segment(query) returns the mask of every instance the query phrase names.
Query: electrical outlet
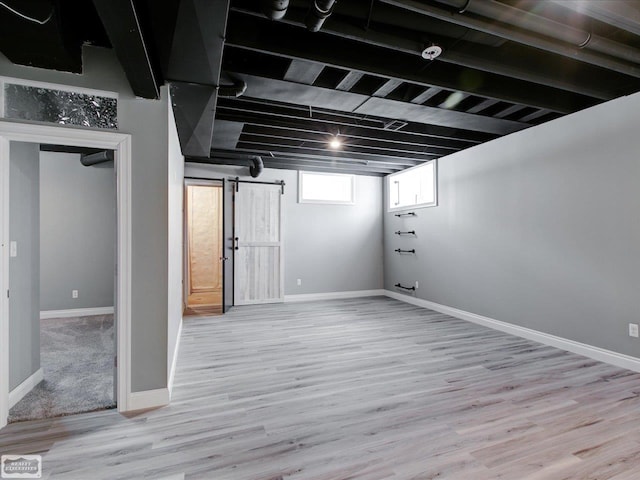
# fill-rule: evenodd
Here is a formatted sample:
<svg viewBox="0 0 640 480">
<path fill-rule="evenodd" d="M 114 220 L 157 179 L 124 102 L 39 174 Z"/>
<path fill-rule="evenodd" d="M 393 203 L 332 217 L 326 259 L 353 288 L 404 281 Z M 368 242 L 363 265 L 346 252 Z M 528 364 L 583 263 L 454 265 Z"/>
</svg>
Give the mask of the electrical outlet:
<svg viewBox="0 0 640 480">
<path fill-rule="evenodd" d="M 415 288 L 418 289 L 419 287 L 419 283 L 417 280 L 415 283 Z"/>
<path fill-rule="evenodd" d="M 77 299 L 78 297 L 78 290 L 72 290 L 72 298 Z"/>
<path fill-rule="evenodd" d="M 302 285 L 302 281 L 301 279 L 297 279 L 297 286 L 301 286 Z"/>
<path fill-rule="evenodd" d="M 638 324 L 629 323 L 629 336 L 638 338 L 639 336 L 639 329 Z"/>
</svg>

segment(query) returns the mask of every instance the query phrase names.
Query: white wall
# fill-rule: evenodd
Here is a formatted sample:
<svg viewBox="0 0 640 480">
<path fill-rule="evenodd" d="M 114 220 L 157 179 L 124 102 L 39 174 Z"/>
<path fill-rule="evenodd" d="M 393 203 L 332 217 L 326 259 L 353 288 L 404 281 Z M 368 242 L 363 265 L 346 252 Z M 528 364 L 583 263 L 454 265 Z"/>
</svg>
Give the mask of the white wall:
<svg viewBox="0 0 640 480">
<path fill-rule="evenodd" d="M 114 165 L 110 162 L 88 167 L 81 165 L 80 154 L 52 152 L 40 152 L 40 311 L 63 310 L 114 306 L 114 286 L 116 239 L 116 191 Z M 78 290 L 78 298 L 72 298 L 72 290 Z"/>
<path fill-rule="evenodd" d="M 640 322 L 640 305 L 637 300 L 640 289 L 640 157 L 640 136 L 638 132 L 640 94 L 622 98 L 439 159 L 439 206 L 416 210 L 418 217 L 398 219 L 389 213 L 385 213 L 385 287 L 391 290 L 396 282 L 410 285 L 418 279 L 420 287 L 415 295 L 422 299 L 624 354 L 640 357 L 640 341 L 628 336 L 628 323 Z M 418 239 L 399 238 L 392 232 L 398 229 L 417 229 Z M 392 249 L 415 246 L 416 256 L 398 256 Z"/>
<path fill-rule="evenodd" d="M 37 371 L 40 367 L 39 270 L 39 145 L 19 142 L 10 142 L 10 185 L 9 228 L 10 242 L 17 242 L 16 255 L 9 259 L 10 292 L 9 305 L 9 355 L 9 389 L 12 390 Z"/>
<path fill-rule="evenodd" d="M 356 205 L 344 205 L 301 204 L 297 202 L 298 171 L 289 170 L 265 169 L 257 180 L 262 181 L 284 180 L 286 184 L 283 205 L 285 295 L 337 292 L 379 289 L 383 286 L 382 258 L 382 179 L 378 177 L 356 176 Z M 248 167 L 230 167 L 194 164 L 186 164 L 185 176 L 213 178 L 234 178 L 238 176 L 245 180 L 253 180 L 248 174 Z M 302 284 L 298 287 L 296 279 L 302 279 Z"/>
</svg>

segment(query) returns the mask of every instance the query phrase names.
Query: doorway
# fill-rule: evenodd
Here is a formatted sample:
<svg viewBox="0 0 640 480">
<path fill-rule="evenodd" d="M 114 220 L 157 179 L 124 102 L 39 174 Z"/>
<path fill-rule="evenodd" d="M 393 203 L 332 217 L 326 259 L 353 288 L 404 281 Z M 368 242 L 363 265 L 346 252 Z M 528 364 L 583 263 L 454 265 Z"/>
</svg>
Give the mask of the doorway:
<svg viewBox="0 0 640 480">
<path fill-rule="evenodd" d="M 116 187 L 117 197 L 116 205 L 117 231 L 116 261 L 118 266 L 116 281 L 115 323 L 116 333 L 117 362 L 116 397 L 119 412 L 130 410 L 131 401 L 130 370 L 130 349 L 131 327 L 130 323 L 131 301 L 130 294 L 131 272 L 131 135 L 114 132 L 101 132 L 47 125 L 25 124 L 3 121 L 0 124 L 0 235 L 2 250 L 0 261 L 0 291 L 8 293 L 0 296 L 0 429 L 6 424 L 9 411 L 9 375 L 11 350 L 19 347 L 11 345 L 9 334 L 10 270 L 10 250 L 9 203 L 11 183 L 10 178 L 10 154 L 12 141 L 58 144 L 101 149 L 110 149 L 115 151 L 115 169 L 117 173 Z"/>
<path fill-rule="evenodd" d="M 10 401 L 9 422 L 43 419 L 116 407 L 115 376 L 115 334 L 114 315 L 116 220 L 115 172 L 113 151 L 19 142 L 11 142 L 10 163 L 10 286 L 10 337 L 12 349 L 10 355 Z"/>
<path fill-rule="evenodd" d="M 224 253 L 224 183 L 219 181 L 185 180 L 185 268 L 184 315 L 215 315 L 222 314 L 224 310 L 224 264 L 226 259 Z"/>
</svg>

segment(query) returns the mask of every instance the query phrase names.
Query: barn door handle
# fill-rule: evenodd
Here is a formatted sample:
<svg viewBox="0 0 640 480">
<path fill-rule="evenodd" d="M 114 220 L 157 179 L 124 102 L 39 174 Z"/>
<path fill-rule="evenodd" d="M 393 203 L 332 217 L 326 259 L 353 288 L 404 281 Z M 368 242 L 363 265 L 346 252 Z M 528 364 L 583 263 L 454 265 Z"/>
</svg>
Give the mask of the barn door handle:
<svg viewBox="0 0 640 480">
<path fill-rule="evenodd" d="M 235 250 L 239 250 L 239 237 L 235 237 L 236 246 L 235 244 Z"/>
</svg>

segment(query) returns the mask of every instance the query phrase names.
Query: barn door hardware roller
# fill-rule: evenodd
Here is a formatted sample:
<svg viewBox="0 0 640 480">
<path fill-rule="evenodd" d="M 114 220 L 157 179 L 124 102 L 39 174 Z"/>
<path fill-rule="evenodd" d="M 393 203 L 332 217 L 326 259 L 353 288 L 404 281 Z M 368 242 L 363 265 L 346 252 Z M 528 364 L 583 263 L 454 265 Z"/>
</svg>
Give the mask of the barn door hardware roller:
<svg viewBox="0 0 640 480">
<path fill-rule="evenodd" d="M 284 191 L 285 183 L 284 181 L 264 182 L 258 181 L 242 180 L 238 177 L 229 179 L 227 180 L 236 184 L 235 191 L 238 192 L 240 183 L 258 184 L 273 185 L 277 185 L 281 187 L 281 194 L 284 195 Z"/>
</svg>

